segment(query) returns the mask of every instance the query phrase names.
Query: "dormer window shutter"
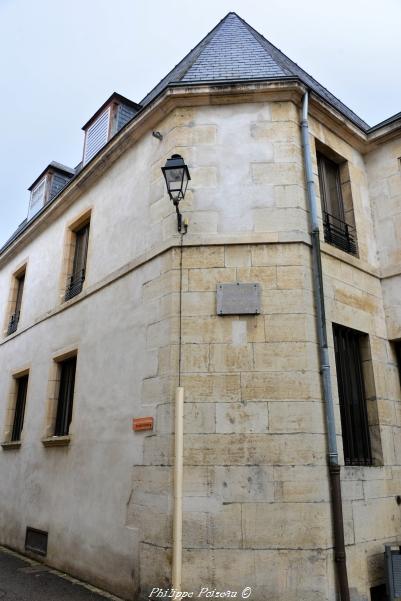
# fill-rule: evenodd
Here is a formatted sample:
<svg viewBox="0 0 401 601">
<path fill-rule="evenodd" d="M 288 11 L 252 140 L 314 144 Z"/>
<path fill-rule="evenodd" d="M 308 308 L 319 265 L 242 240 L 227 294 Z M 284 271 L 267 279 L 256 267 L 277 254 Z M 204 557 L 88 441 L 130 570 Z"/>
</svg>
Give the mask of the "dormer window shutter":
<svg viewBox="0 0 401 601">
<path fill-rule="evenodd" d="M 44 199 L 46 188 L 46 176 L 38 183 L 36 187 L 32 190 L 31 195 L 29 207 L 28 218 L 32 217 L 44 204 Z"/>
<path fill-rule="evenodd" d="M 93 157 L 107 142 L 109 138 L 110 116 L 111 109 L 110 107 L 100 115 L 88 128 L 86 132 L 83 162 L 84 165 L 90 161 Z"/>
</svg>

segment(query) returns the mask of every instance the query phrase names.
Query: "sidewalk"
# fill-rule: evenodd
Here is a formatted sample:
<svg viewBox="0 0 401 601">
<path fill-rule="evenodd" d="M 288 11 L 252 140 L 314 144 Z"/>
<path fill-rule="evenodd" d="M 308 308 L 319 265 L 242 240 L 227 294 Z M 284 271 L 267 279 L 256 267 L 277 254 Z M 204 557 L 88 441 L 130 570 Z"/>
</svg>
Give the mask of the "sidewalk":
<svg viewBox="0 0 401 601">
<path fill-rule="evenodd" d="M 123 601 L 114 596 L 94 588 L 33 560 L 21 556 L 0 546 L 0 601 Z"/>
</svg>

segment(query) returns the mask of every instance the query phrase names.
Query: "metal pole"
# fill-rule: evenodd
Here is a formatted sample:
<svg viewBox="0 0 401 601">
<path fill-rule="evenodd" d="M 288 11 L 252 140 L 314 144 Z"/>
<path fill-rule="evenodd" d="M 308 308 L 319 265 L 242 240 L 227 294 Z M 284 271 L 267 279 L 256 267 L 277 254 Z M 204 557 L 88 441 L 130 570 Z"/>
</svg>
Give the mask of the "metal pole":
<svg viewBox="0 0 401 601">
<path fill-rule="evenodd" d="M 174 495 L 173 528 L 172 587 L 175 591 L 181 592 L 182 580 L 182 533 L 183 511 L 183 463 L 184 431 L 184 389 L 181 384 L 182 342 L 182 290 L 183 238 L 187 231 L 187 224 L 184 223 L 184 232 L 181 231 L 181 215 L 178 210 L 176 205 L 177 213 L 179 217 L 179 230 L 181 234 L 179 273 L 180 280 L 179 289 L 179 347 L 178 370 L 178 385 L 176 389 L 175 400 L 175 423 L 174 446 L 175 450 L 174 457 Z"/>
<path fill-rule="evenodd" d="M 173 527 L 173 550 L 172 573 L 172 588 L 176 591 L 181 591 L 182 573 L 182 500 L 183 496 L 182 492 L 183 486 L 183 424 L 184 402 L 184 387 L 177 387 L 175 399 L 175 452 L 174 475 L 174 504 Z"/>
<path fill-rule="evenodd" d="M 307 194 L 310 213 L 313 271 L 313 287 L 316 312 L 316 321 L 320 354 L 320 368 L 321 372 L 326 421 L 328 448 L 328 464 L 330 481 L 334 543 L 334 553 L 337 571 L 338 584 L 341 601 L 350 601 L 345 550 L 340 472 L 341 468 L 339 464 L 336 436 L 333 398 L 331 384 L 331 375 L 327 339 L 326 320 L 324 300 L 323 275 L 321 262 L 320 243 L 320 235 L 317 211 L 317 202 L 315 190 L 309 139 L 308 108 L 308 92 L 305 92 L 303 99 L 301 128 L 304 163 L 306 175 Z"/>
</svg>

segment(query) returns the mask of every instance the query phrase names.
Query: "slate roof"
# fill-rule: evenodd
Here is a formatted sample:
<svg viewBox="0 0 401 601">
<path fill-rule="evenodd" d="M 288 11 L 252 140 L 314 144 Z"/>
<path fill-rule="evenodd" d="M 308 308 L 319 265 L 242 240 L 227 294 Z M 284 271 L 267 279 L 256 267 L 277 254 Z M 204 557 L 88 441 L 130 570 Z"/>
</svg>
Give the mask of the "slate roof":
<svg viewBox="0 0 401 601">
<path fill-rule="evenodd" d="M 177 64 L 141 102 L 140 105 L 147 105 L 160 93 L 171 84 L 204 83 L 221 81 L 262 80 L 270 79 L 278 80 L 288 78 L 297 78 L 314 92 L 330 104 L 364 131 L 369 130 L 369 125 L 361 119 L 325 88 L 235 13 L 230 11 L 218 24 L 181 62 Z"/>
</svg>

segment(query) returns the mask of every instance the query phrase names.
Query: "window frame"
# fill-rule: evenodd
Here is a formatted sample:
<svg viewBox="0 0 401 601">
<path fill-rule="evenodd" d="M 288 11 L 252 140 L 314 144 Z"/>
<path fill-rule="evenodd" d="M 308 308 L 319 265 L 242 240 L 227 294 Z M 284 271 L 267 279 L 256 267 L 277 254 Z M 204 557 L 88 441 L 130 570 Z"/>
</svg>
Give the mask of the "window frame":
<svg viewBox="0 0 401 601">
<path fill-rule="evenodd" d="M 336 202 L 339 209 L 338 213 L 339 213 L 338 217 L 330 213 L 333 216 L 341 220 L 345 223 L 344 203 L 342 194 L 341 185 L 340 167 L 338 163 L 329 158 L 321 152 L 317 151 L 318 172 L 319 178 L 319 183 L 321 195 L 322 209 L 325 213 L 329 213 L 328 208 L 328 168 L 334 167 L 335 173 L 336 195 L 337 195 Z"/>
<path fill-rule="evenodd" d="M 67 277 L 67 283 L 64 296 L 64 300 L 66 301 L 70 300 L 81 293 L 86 275 L 86 270 L 88 255 L 90 228 L 90 217 L 83 223 L 81 223 L 77 229 L 72 230 L 73 236 L 73 251 L 71 254 L 70 260 L 71 270 Z"/>
<path fill-rule="evenodd" d="M 58 408 L 60 386 L 61 366 L 63 362 L 75 356 L 76 362 L 76 371 L 77 369 L 79 352 L 77 346 L 73 345 L 59 350 L 52 358 L 50 365 L 48 380 L 48 394 L 46 406 L 46 418 L 45 418 L 43 435 L 41 439 L 43 446 L 48 447 L 61 446 L 70 444 L 74 413 L 74 404 L 76 393 L 76 373 L 75 371 L 74 390 L 72 401 L 71 420 L 69 424 L 68 435 L 55 435 L 56 427 L 56 419 Z"/>
<path fill-rule="evenodd" d="M 9 298 L 5 319 L 4 335 L 9 336 L 13 334 L 17 331 L 19 325 L 23 302 L 27 269 L 27 262 L 26 262 L 12 274 L 10 286 Z"/>
<path fill-rule="evenodd" d="M 341 421 L 344 459 L 345 466 L 373 466 L 373 458 L 371 434 L 369 424 L 367 399 L 361 347 L 362 337 L 366 337 L 366 334 L 340 324 L 332 323 L 335 360 L 337 375 L 337 382 Z"/>
<path fill-rule="evenodd" d="M 333 151 L 316 140 L 316 155 L 317 169 L 323 224 L 324 241 L 329 244 L 351 255 L 358 257 L 358 246 L 349 170 L 348 161 L 338 155 Z M 334 175 L 336 194 L 335 204 L 329 201 L 334 199 L 329 184 L 329 170 L 336 170 Z"/>
<path fill-rule="evenodd" d="M 71 425 L 74 400 L 75 384 L 76 375 L 77 355 L 75 354 L 58 362 L 59 378 L 56 414 L 54 430 L 54 437 L 60 437 L 69 436 L 70 425 Z"/>
<path fill-rule="evenodd" d="M 19 375 L 14 378 L 16 382 L 16 387 L 14 413 L 10 439 L 9 442 L 20 442 L 24 425 L 25 417 L 27 396 L 29 383 L 29 372 Z M 21 387 L 23 382 L 25 384 Z"/>
<path fill-rule="evenodd" d="M 8 395 L 7 410 L 3 433 L 3 441 L 1 445 L 4 450 L 11 449 L 18 449 L 22 443 L 25 420 L 27 401 L 29 396 L 30 376 L 30 365 L 27 365 L 11 372 L 10 385 Z M 15 435 L 16 413 L 19 388 L 19 380 L 26 377 L 27 378 L 25 396 L 23 405 L 22 418 L 19 431 L 19 438 L 17 439 Z"/>
</svg>

